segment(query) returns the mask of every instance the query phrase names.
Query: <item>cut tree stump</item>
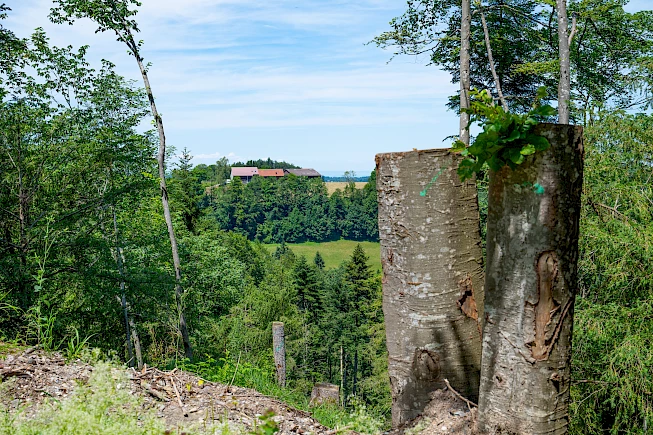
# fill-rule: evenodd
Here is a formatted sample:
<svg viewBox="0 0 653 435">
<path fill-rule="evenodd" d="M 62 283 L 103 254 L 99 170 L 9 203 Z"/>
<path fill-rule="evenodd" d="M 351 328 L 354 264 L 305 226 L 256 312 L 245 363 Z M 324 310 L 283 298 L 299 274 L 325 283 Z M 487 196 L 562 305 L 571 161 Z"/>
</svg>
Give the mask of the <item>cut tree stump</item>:
<svg viewBox="0 0 653 435">
<path fill-rule="evenodd" d="M 477 190 L 473 179 L 462 183 L 456 173 L 461 156 L 441 149 L 433 150 L 380 154 L 376 158 L 379 211 L 379 230 L 383 271 L 383 300 L 392 396 L 392 422 L 395 427 L 417 417 L 430 401 L 429 393 L 446 387 L 444 379 L 448 379 L 454 389 L 470 400 L 477 402 L 481 354 L 481 332 L 479 320 L 483 315 L 483 274 Z"/>
<path fill-rule="evenodd" d="M 549 149 L 531 156 L 514 171 L 506 167 L 497 172 L 490 172 L 485 307 L 486 314 L 483 332 L 483 352 L 479 408 L 479 429 L 486 434 L 505 433 L 558 435 L 567 433 L 569 418 L 568 408 L 569 402 L 572 319 L 577 283 L 578 242 L 583 174 L 583 143 L 581 126 L 544 124 L 536 127 L 535 133 L 547 138 L 552 145 Z"/>
<path fill-rule="evenodd" d="M 339 387 L 336 385 L 328 383 L 316 383 L 312 390 L 310 402 L 311 405 L 316 405 L 325 403 L 329 402 L 335 404 L 339 404 L 340 392 Z"/>
</svg>

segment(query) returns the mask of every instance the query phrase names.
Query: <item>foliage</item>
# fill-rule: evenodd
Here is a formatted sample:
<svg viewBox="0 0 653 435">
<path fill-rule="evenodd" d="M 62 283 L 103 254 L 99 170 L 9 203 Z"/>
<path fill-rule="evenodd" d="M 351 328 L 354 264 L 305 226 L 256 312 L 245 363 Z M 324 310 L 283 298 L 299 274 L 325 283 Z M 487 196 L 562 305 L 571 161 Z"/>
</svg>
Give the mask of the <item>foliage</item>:
<svg viewBox="0 0 653 435">
<path fill-rule="evenodd" d="M 650 143 L 653 138 L 653 117 L 644 114 L 630 115 L 618 112 L 602 114 L 601 119 L 585 130 L 586 165 L 581 226 L 579 270 L 580 292 L 575 314 L 573 363 L 572 412 L 572 433 L 584 434 L 613 433 L 645 433 L 644 427 L 653 425 L 653 331 L 651 327 L 653 315 L 653 217 L 651 210 L 653 191 L 650 181 L 653 174 Z"/>
<path fill-rule="evenodd" d="M 144 412 L 139 400 L 128 391 L 129 380 L 119 371 L 106 364 L 100 364 L 95 367 L 87 385 L 78 385 L 69 399 L 53 403 L 41 411 L 34 417 L 17 416 L 4 411 L 0 417 L 0 432 L 9 435 L 22 435 L 32 434 L 53 435 L 68 434 L 72 435 L 111 434 L 117 435 L 124 434 L 161 435 L 166 431 L 163 423 L 151 412 Z"/>
<path fill-rule="evenodd" d="M 550 145 L 547 139 L 533 133 L 534 127 L 541 121 L 554 115 L 556 111 L 551 106 L 539 104 L 540 99 L 545 96 L 546 90 L 542 88 L 538 91 L 538 97 L 532 109 L 527 113 L 522 115 L 508 112 L 495 103 L 489 91 L 472 90 L 470 108 L 463 110 L 470 114 L 470 124 L 477 121 L 484 130 L 476 136 L 472 144 L 468 147 L 458 139 L 451 149 L 467 157 L 459 163 L 458 173 L 462 181 L 469 179 L 481 172 L 486 164 L 494 171 L 499 171 L 502 167 L 509 166 L 512 170 L 525 161 L 526 157 L 540 151 L 548 149 Z"/>
<path fill-rule="evenodd" d="M 249 160 L 246 162 L 236 162 L 231 165 L 233 167 L 256 167 L 260 169 L 300 169 L 300 167 L 290 163 L 283 161 L 278 161 L 268 158 L 266 159 Z"/>
<path fill-rule="evenodd" d="M 646 108 L 651 102 L 653 39 L 653 11 L 626 12 L 624 8 L 630 0 L 575 0 L 569 2 L 568 10 L 577 18 L 577 31 L 570 47 L 572 74 L 572 118 L 584 122 L 592 120 L 598 111 L 607 107 L 620 108 Z M 471 44 L 471 86 L 480 89 L 494 89 L 495 85 L 488 63 L 483 30 L 479 12 L 482 8 L 486 17 L 497 74 L 511 110 L 518 112 L 526 112 L 539 87 L 556 88 L 559 71 L 558 51 L 556 3 L 548 0 L 488 0 L 472 3 Z M 428 56 L 431 64 L 439 67 L 450 74 L 454 83 L 459 81 L 459 50 L 460 2 L 455 0 L 408 0 L 406 12 L 390 21 L 390 29 L 375 38 L 372 42 L 382 48 L 392 50 L 394 55 Z M 450 108 L 458 108 L 459 95 L 450 98 Z"/>
<path fill-rule="evenodd" d="M 278 179 L 255 177 L 245 185 L 237 178 L 230 184 L 220 189 L 212 188 L 210 194 L 210 200 L 204 201 L 207 206 L 206 213 L 214 216 L 222 229 L 239 232 L 245 235 L 251 240 L 258 240 L 264 243 L 299 243 L 307 241 L 321 242 L 343 238 L 351 240 L 378 240 L 378 234 L 375 179 L 373 175 L 363 189 L 356 189 L 354 183 L 350 182 L 343 191 L 338 190 L 329 197 L 324 183 L 319 179 L 311 179 L 290 174 Z"/>
</svg>

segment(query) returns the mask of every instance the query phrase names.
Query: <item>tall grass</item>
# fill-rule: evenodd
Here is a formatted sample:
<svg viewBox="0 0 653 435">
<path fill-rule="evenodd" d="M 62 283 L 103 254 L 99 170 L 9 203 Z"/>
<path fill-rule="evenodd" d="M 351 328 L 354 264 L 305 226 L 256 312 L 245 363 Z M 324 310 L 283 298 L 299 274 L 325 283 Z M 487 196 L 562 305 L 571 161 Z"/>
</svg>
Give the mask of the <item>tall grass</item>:
<svg viewBox="0 0 653 435">
<path fill-rule="evenodd" d="M 371 434 L 380 432 L 384 425 L 382 418 L 370 414 L 363 404 L 354 400 L 351 409 L 346 409 L 331 403 L 311 406 L 309 398 L 301 391 L 290 388 L 282 388 L 275 382 L 273 373 L 248 363 L 238 363 L 228 358 L 221 358 L 217 361 L 209 357 L 207 360 L 195 363 L 183 362 L 178 367 L 197 374 L 206 380 L 231 385 L 254 389 L 264 395 L 276 398 L 297 409 L 312 413 L 313 417 L 324 426 Z"/>
</svg>

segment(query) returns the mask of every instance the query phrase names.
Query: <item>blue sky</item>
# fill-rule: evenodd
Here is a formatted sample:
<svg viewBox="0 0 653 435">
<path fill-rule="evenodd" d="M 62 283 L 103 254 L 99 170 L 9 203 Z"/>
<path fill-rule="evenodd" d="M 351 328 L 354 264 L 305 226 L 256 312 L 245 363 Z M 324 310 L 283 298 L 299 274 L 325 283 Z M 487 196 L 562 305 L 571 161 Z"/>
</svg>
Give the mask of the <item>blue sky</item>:
<svg viewBox="0 0 653 435">
<path fill-rule="evenodd" d="M 327 175 L 353 170 L 360 175 L 366 175 L 373 169 L 375 153 L 450 146 L 445 137 L 456 134 L 458 120 L 454 113 L 446 110 L 447 97 L 457 91 L 447 74 L 426 65 L 428 58 L 396 58 L 388 64 L 390 53 L 364 43 L 389 28 L 388 22 L 405 10 L 406 0 L 142 0 L 143 5 L 137 17 L 142 33 L 145 59 L 153 64 L 150 76 L 158 107 L 163 116 L 168 142 L 179 150 L 187 146 L 195 157 L 194 163 L 211 163 L 224 155 L 233 161 L 268 157 L 314 168 Z M 124 47 L 108 34 L 95 34 L 91 21 L 81 21 L 72 26 L 50 24 L 47 17 L 52 0 L 3 0 L 13 11 L 5 25 L 25 37 L 36 27 L 44 27 L 54 45 L 90 45 L 89 57 L 98 65 L 102 57 L 114 62 L 123 76 L 140 80 L 137 66 Z M 631 11 L 649 6 L 649 0 L 631 1 Z"/>
</svg>

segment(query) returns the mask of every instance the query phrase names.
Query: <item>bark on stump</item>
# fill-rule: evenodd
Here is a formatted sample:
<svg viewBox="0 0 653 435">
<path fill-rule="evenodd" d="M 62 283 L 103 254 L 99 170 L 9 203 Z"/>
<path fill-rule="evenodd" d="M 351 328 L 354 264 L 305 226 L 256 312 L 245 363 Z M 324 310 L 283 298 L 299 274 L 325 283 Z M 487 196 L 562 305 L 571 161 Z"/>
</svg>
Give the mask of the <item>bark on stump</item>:
<svg viewBox="0 0 653 435">
<path fill-rule="evenodd" d="M 547 138 L 552 145 L 548 150 L 531 156 L 515 172 L 507 168 L 490 174 L 487 249 L 485 314 L 479 412 L 479 428 L 482 433 L 565 434 L 570 420 L 568 415 L 573 304 L 577 288 L 578 236 L 583 167 L 582 127 L 563 125 L 543 124 L 536 128 L 536 133 Z"/>
<path fill-rule="evenodd" d="M 272 322 L 273 344 L 273 349 L 278 385 L 285 388 L 286 378 L 285 344 L 284 327 L 284 322 Z"/>
<path fill-rule="evenodd" d="M 392 420 L 395 427 L 418 416 L 430 400 L 429 393 L 445 386 L 444 379 L 448 379 L 455 389 L 471 400 L 477 401 L 481 356 L 480 317 L 483 305 L 483 277 L 477 192 L 474 181 L 461 183 L 456 171 L 461 157 L 444 149 L 376 155 L 379 210 L 379 229 L 383 270 L 383 300 L 392 395 Z"/>
<path fill-rule="evenodd" d="M 338 404 L 340 397 L 340 391 L 338 386 L 333 384 L 327 383 L 316 383 L 312 390 L 310 402 L 311 405 L 316 405 L 325 403 L 329 402 L 334 404 Z"/>
</svg>

